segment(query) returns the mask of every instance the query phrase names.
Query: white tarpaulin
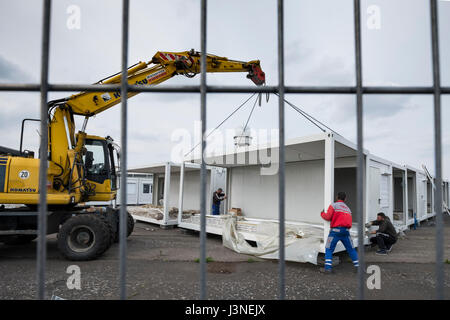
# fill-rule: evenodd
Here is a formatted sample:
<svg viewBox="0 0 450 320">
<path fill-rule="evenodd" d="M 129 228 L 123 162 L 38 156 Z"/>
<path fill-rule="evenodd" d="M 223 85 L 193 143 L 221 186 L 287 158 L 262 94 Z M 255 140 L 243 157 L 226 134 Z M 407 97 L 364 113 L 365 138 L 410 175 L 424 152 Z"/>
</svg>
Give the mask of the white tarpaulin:
<svg viewBox="0 0 450 320">
<path fill-rule="evenodd" d="M 236 217 L 231 216 L 224 219 L 222 233 L 223 245 L 226 247 L 239 253 L 253 255 L 266 259 L 278 259 L 279 255 L 279 227 L 278 223 L 270 222 L 261 222 L 257 224 L 256 235 L 256 241 L 257 247 L 253 247 L 247 242 L 242 234 L 236 228 Z M 285 244 L 285 260 L 297 262 L 309 262 L 317 265 L 317 257 L 323 237 L 323 230 L 317 227 L 305 225 L 306 226 L 286 225 Z"/>
</svg>

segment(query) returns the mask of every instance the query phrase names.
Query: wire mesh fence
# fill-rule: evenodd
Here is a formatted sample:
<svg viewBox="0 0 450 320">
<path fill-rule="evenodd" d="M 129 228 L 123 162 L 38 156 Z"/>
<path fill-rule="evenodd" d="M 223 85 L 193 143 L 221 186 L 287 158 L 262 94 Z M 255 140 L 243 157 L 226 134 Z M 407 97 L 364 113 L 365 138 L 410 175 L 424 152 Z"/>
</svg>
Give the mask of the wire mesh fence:
<svg viewBox="0 0 450 320">
<path fill-rule="evenodd" d="M 48 83 L 49 65 L 49 43 L 51 28 L 51 0 L 44 0 L 42 14 L 41 75 L 40 84 L 0 84 L 0 91 L 40 91 L 41 146 L 48 145 L 48 116 L 47 99 L 49 91 L 121 91 L 121 96 L 126 97 L 128 92 L 159 92 L 176 93 L 191 92 L 200 94 L 202 142 L 201 174 L 200 265 L 200 299 L 207 299 L 206 258 L 206 168 L 204 153 L 206 149 L 206 97 L 208 93 L 276 93 L 279 100 L 278 110 L 279 130 L 279 155 L 280 165 L 278 174 L 279 244 L 279 299 L 285 299 L 285 254 L 284 250 L 285 218 L 285 105 L 284 95 L 288 93 L 305 94 L 354 94 L 356 98 L 357 142 L 357 181 L 358 246 L 359 260 L 357 297 L 363 300 L 365 283 L 363 201 L 364 193 L 363 178 L 364 174 L 363 133 L 363 94 L 432 94 L 434 98 L 434 146 L 436 193 L 434 204 L 436 215 L 436 298 L 444 299 L 444 242 L 442 204 L 442 147 L 441 124 L 441 94 L 450 94 L 450 88 L 441 86 L 440 73 L 437 0 L 429 0 L 431 24 L 433 86 L 418 87 L 364 86 L 362 69 L 360 0 L 353 0 L 356 86 L 286 86 L 284 80 L 284 0 L 277 0 L 278 64 L 278 85 L 257 87 L 243 86 L 208 86 L 206 79 L 207 28 L 207 0 L 201 0 L 200 12 L 201 68 L 201 85 L 171 86 L 141 86 L 128 84 L 122 76 L 121 85 L 98 85 L 52 84 Z M 47 220 L 47 161 L 40 161 L 39 176 L 40 203 L 39 207 L 37 259 L 36 269 L 38 289 L 37 299 L 45 299 L 46 242 Z M 125 206 L 120 207 L 120 237 L 119 266 L 120 298 L 125 299 L 127 295 L 126 288 L 127 259 L 126 230 L 127 215 Z M 127 189 L 126 179 L 127 173 L 127 99 L 121 99 L 121 136 L 122 146 L 121 185 L 120 194 L 122 199 L 126 199 Z M 122 74 L 126 74 L 128 61 L 129 0 L 122 0 L 122 51 L 121 56 Z M 47 159 L 47 148 L 40 148 L 40 159 Z"/>
</svg>

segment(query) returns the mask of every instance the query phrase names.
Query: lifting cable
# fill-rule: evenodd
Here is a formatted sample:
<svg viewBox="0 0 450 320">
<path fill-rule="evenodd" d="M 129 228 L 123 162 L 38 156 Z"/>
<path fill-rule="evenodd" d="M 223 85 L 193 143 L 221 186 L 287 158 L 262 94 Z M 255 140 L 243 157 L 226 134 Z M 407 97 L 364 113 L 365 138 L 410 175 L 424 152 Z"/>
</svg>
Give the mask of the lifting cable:
<svg viewBox="0 0 450 320">
<path fill-rule="evenodd" d="M 341 136 L 340 134 L 329 127 L 303 110 L 298 107 L 292 103 L 284 99 L 285 104 L 286 103 L 292 108 L 312 123 L 317 127 L 323 132 L 327 132 L 326 131 L 323 127 L 327 128 L 329 130 L 333 133 L 338 135 Z M 279 96 L 278 92 L 277 94 L 276 92 L 275 95 Z"/>
<path fill-rule="evenodd" d="M 230 118 L 239 110 L 249 101 L 250 101 L 252 97 L 253 97 L 258 93 L 254 93 L 240 105 L 230 114 L 219 124 L 207 135 L 206 134 L 205 140 L 215 131 L 220 127 Z M 184 155 L 184 157 L 185 157 L 194 151 L 202 142 L 201 140 L 200 142 L 193 147 L 189 152 Z M 258 100 L 259 99 L 255 100 L 258 101 Z M 252 111 L 253 113 L 253 108 Z"/>
<path fill-rule="evenodd" d="M 239 137 L 238 146 L 241 140 L 244 134 L 254 110 L 259 100 L 260 104 L 261 102 L 261 93 L 259 93 L 256 99 L 249 115 L 246 122 L 241 134 L 241 136 Z"/>
<path fill-rule="evenodd" d="M 210 132 L 206 135 L 205 140 L 214 132 L 218 129 L 230 118 L 238 111 L 248 102 L 256 95 L 257 95 L 256 99 L 251 110 L 244 127 L 240 139 L 241 139 L 248 125 L 255 108 L 259 100 L 259 105 L 261 105 L 262 93 L 256 94 L 258 93 L 254 93 L 241 104 L 221 122 Z M 309 121 L 323 132 L 327 132 L 324 127 L 334 134 L 341 136 L 343 136 L 323 123 L 300 108 L 292 103 L 285 99 L 284 98 L 284 102 L 288 104 L 292 108 L 296 111 L 302 116 Z M 183 156 L 185 157 L 194 151 L 203 141 L 200 141 L 188 152 Z M 266 102 L 270 101 L 269 100 L 269 93 L 266 97 Z M 278 93 L 274 94 L 279 97 Z"/>
</svg>

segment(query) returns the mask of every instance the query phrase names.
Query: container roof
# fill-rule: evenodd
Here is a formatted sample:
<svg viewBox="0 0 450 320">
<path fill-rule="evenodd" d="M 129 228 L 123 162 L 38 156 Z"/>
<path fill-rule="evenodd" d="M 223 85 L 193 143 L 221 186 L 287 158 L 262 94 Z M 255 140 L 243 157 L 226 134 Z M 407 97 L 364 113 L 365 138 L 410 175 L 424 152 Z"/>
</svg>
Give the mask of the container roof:
<svg viewBox="0 0 450 320">
<path fill-rule="evenodd" d="M 133 173 L 157 174 L 161 174 L 165 173 L 166 167 L 167 164 L 170 164 L 171 169 L 171 173 L 176 173 L 181 171 L 181 169 L 180 164 L 175 163 L 171 162 L 167 162 L 167 163 L 161 163 L 144 166 L 129 169 L 128 172 Z M 201 169 L 195 164 L 186 164 L 185 167 L 185 171 L 197 171 Z"/>
<path fill-rule="evenodd" d="M 279 163 L 278 157 L 271 158 L 272 154 L 277 155 L 279 150 L 278 143 L 274 144 L 268 144 L 260 146 L 251 146 L 247 148 L 241 148 L 236 151 L 228 153 L 207 156 L 205 160 L 208 165 L 230 168 L 235 167 L 251 165 L 263 165 L 271 163 Z M 292 162 L 316 160 L 325 159 L 325 140 L 329 137 L 329 133 L 322 133 L 322 134 L 300 137 L 288 140 L 285 144 L 285 156 L 286 162 Z M 356 150 L 353 144 L 340 137 L 335 140 L 335 157 L 339 158 L 356 156 Z M 202 159 L 192 159 L 191 163 L 200 163 Z"/>
</svg>

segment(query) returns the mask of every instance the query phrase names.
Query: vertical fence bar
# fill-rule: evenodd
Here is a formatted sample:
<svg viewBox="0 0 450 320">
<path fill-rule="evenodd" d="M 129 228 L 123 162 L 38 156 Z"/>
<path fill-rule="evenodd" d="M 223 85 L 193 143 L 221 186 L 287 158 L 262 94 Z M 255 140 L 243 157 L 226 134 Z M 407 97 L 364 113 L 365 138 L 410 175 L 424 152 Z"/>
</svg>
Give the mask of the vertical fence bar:
<svg viewBox="0 0 450 320">
<path fill-rule="evenodd" d="M 119 265 L 119 273 L 120 299 L 126 299 L 126 266 L 127 246 L 126 242 L 127 228 L 127 216 L 126 205 L 125 205 L 127 197 L 127 107 L 128 85 L 127 77 L 128 39 L 129 15 L 129 0 L 123 0 L 122 15 L 122 52 L 121 59 L 122 67 L 121 90 L 121 149 L 122 153 L 121 157 L 122 161 L 121 166 L 121 184 L 120 193 L 122 201 L 120 208 L 119 241 L 120 244 L 119 251 L 120 260 Z"/>
<path fill-rule="evenodd" d="M 284 96 L 285 92 L 284 75 L 284 5 L 283 0 L 278 0 L 278 73 L 279 111 L 279 173 L 278 178 L 279 188 L 278 192 L 279 200 L 279 276 L 279 299 L 281 300 L 285 299 L 285 123 Z"/>
<path fill-rule="evenodd" d="M 358 257 L 359 261 L 358 274 L 358 299 L 364 299 L 364 275 L 365 271 L 364 250 L 364 220 L 363 206 L 364 186 L 363 182 L 364 172 L 363 135 L 363 108 L 362 75 L 361 52 L 361 36 L 360 13 L 360 0 L 354 0 L 354 24 L 355 46 L 355 60 L 356 82 L 356 104 L 357 126 L 357 198 L 358 233 Z"/>
<path fill-rule="evenodd" d="M 436 291 L 437 299 L 444 300 L 444 250 L 443 246 L 444 242 L 443 223 L 442 194 L 442 162 L 441 119 L 441 101 L 440 72 L 439 49 L 438 21 L 437 4 L 437 0 L 430 0 L 431 26 L 432 53 L 433 71 L 434 106 L 434 130 L 435 158 L 436 186 L 435 204 L 436 220 Z"/>
<path fill-rule="evenodd" d="M 206 53 L 206 43 L 207 13 L 207 0 L 202 0 L 201 3 L 201 79 L 200 87 L 201 117 L 201 137 L 202 141 L 201 146 L 201 186 L 200 207 L 201 211 L 200 230 L 200 299 L 206 299 L 206 167 L 205 160 L 206 138 L 205 134 L 206 130 Z"/>
<path fill-rule="evenodd" d="M 43 7 L 43 15 L 41 63 L 41 79 L 40 102 L 40 152 L 39 156 L 40 160 L 39 173 L 39 205 L 38 228 L 37 261 L 37 286 L 38 284 L 37 295 L 38 299 L 45 299 L 45 281 L 46 259 L 47 252 L 46 247 L 47 221 L 47 188 L 48 132 L 48 110 L 47 106 L 48 90 L 49 52 L 50 30 L 51 8 L 51 0 L 45 0 Z"/>
</svg>

